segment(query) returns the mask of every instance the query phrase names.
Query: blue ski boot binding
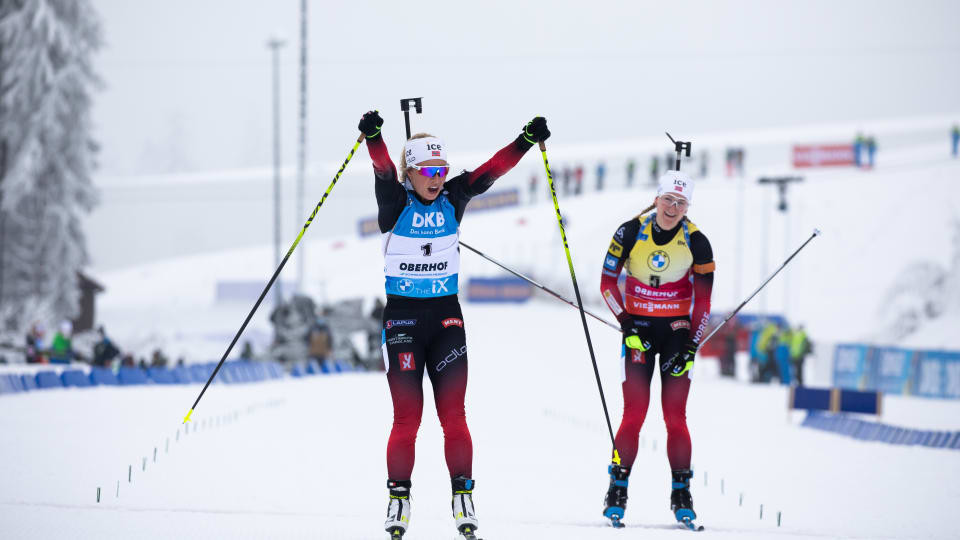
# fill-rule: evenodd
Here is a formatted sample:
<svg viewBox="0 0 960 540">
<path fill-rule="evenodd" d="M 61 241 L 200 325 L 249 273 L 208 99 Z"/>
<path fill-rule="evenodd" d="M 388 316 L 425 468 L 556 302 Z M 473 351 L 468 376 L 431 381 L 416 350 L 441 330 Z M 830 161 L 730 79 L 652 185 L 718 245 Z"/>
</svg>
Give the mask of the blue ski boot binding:
<svg viewBox="0 0 960 540">
<path fill-rule="evenodd" d="M 610 484 L 605 499 L 604 516 L 611 520 L 611 525 L 616 528 L 620 528 L 625 527 L 621 520 L 624 516 L 627 499 L 628 479 L 631 469 L 615 464 L 608 465 L 608 472 L 610 476 Z"/>
<path fill-rule="evenodd" d="M 688 469 L 672 470 L 671 510 L 673 511 L 678 522 L 686 528 L 696 531 L 703 530 L 703 527 L 699 527 L 692 521 L 696 519 L 696 514 L 693 509 L 693 502 L 689 487 L 689 481 L 693 476 L 693 471 Z"/>
</svg>

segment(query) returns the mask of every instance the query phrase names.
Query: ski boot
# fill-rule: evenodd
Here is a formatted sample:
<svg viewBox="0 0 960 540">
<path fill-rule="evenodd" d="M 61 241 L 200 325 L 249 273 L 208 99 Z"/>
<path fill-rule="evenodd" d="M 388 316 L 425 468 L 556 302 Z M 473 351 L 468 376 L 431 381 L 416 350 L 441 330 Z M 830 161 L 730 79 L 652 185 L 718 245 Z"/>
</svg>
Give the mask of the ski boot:
<svg viewBox="0 0 960 540">
<path fill-rule="evenodd" d="M 692 521 L 696 519 L 696 514 L 693 509 L 693 505 L 692 496 L 689 489 L 689 481 L 693 476 L 693 471 L 688 469 L 672 470 L 672 490 L 670 498 L 671 502 L 671 510 L 673 511 L 678 522 L 686 528 L 696 531 L 703 530 L 703 527 L 699 527 Z"/>
<path fill-rule="evenodd" d="M 608 472 L 610 476 L 610 483 L 605 499 L 604 516 L 611 520 L 611 525 L 616 528 L 620 528 L 625 527 L 621 521 L 624 517 L 627 498 L 628 478 L 630 473 L 630 469 L 616 464 L 610 464 L 608 468 Z"/>
<path fill-rule="evenodd" d="M 456 526 L 462 537 L 467 540 L 478 540 L 475 532 L 478 524 L 472 499 L 472 493 L 475 483 L 472 479 L 460 475 L 452 478 L 452 512 L 456 522 Z"/>
<path fill-rule="evenodd" d="M 411 513 L 410 495 L 411 481 L 409 480 L 404 481 L 388 480 L 386 485 L 389 489 L 389 501 L 387 513 L 387 519 L 385 523 L 385 529 L 390 535 L 390 539 L 395 540 L 400 539 L 404 535 L 409 524 Z"/>
</svg>

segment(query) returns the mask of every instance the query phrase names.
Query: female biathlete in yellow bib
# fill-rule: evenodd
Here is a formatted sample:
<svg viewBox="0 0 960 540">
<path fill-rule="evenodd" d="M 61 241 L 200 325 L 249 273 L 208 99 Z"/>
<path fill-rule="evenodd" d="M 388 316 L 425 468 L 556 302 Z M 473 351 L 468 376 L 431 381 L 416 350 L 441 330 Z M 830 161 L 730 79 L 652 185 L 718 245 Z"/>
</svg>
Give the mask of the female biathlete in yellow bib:
<svg viewBox="0 0 960 540">
<path fill-rule="evenodd" d="M 681 171 L 669 171 L 659 178 L 658 195 L 653 204 L 638 216 L 621 225 L 616 232 L 605 257 L 601 281 L 601 292 L 605 301 L 620 323 L 623 332 L 622 361 L 624 413 L 615 441 L 622 461 L 620 465 L 609 465 L 610 483 L 605 500 L 604 514 L 618 527 L 626 509 L 628 480 L 637 452 L 639 434 L 648 409 L 651 381 L 659 354 L 662 389 L 662 406 L 667 432 L 667 451 L 672 473 L 671 507 L 678 520 L 690 524 L 695 517 L 689 488 L 691 455 L 691 444 L 684 412 L 690 385 L 689 373 L 709 319 L 714 263 L 711 247 L 706 236 L 685 216 L 692 199 L 693 181 Z M 627 270 L 625 299 L 618 287 L 618 278 L 623 269 Z"/>
</svg>

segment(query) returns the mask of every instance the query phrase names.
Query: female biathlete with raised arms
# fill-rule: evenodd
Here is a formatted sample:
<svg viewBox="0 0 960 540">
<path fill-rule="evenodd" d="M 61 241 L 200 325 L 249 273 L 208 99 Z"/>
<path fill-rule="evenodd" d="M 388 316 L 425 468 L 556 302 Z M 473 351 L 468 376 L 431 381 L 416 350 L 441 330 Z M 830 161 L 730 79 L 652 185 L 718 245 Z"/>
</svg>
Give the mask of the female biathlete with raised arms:
<svg viewBox="0 0 960 540">
<path fill-rule="evenodd" d="M 659 353 L 662 389 L 661 401 L 667 432 L 667 451 L 672 473 L 671 507 L 679 521 L 695 519 L 689 487 L 691 455 L 691 443 L 686 424 L 685 410 L 690 384 L 689 373 L 708 322 L 714 267 L 712 249 L 706 237 L 685 215 L 692 200 L 693 181 L 681 171 L 669 171 L 659 178 L 658 194 L 653 204 L 636 217 L 621 225 L 616 232 L 605 257 L 601 280 L 601 295 L 620 323 L 623 333 L 622 356 L 624 413 L 615 441 L 622 465 L 609 465 L 610 483 L 605 500 L 604 514 L 618 526 L 626 508 L 628 480 L 637 452 L 639 434 L 648 409 L 651 381 Z M 625 300 L 618 287 L 618 278 L 624 267 L 627 271 Z"/>
<path fill-rule="evenodd" d="M 414 464 L 415 442 L 423 407 L 422 377 L 426 370 L 433 386 L 438 416 L 443 429 L 445 456 L 452 484 L 452 509 L 458 531 L 466 538 L 474 538 L 477 521 L 472 500 L 472 442 L 465 418 L 464 403 L 467 379 L 467 353 L 464 324 L 458 299 L 459 226 L 469 199 L 486 191 L 494 181 L 515 166 L 527 150 L 550 135 L 544 118 L 538 116 L 528 123 L 519 136 L 473 172 L 466 171 L 448 180 L 449 166 L 443 141 L 428 134 L 417 134 L 405 143 L 399 163 L 401 184 L 381 134 L 382 119 L 376 110 L 363 115 L 358 127 L 365 135 L 374 170 L 379 227 L 383 237 L 387 301 L 383 315 L 382 348 L 395 415 L 387 449 L 389 503 L 385 528 L 393 538 L 400 538 L 409 526 L 411 477 Z"/>
</svg>

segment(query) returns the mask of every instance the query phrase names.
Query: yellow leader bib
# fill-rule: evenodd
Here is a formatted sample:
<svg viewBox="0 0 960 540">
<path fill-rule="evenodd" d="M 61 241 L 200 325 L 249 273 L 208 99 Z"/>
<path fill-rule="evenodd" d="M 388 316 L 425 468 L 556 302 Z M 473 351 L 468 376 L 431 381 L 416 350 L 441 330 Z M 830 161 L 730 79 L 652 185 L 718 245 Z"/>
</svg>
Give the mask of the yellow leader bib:
<svg viewBox="0 0 960 540">
<path fill-rule="evenodd" d="M 652 238 L 652 222 L 656 214 L 654 213 L 646 217 L 641 226 L 634 245 L 629 254 L 625 266 L 628 274 L 626 282 L 626 310 L 633 315 L 668 317 L 689 315 L 693 293 L 692 283 L 690 278 L 693 265 L 693 257 L 689 244 L 690 234 L 698 230 L 692 222 L 684 219 L 681 227 L 670 241 L 663 245 L 657 245 Z"/>
</svg>

